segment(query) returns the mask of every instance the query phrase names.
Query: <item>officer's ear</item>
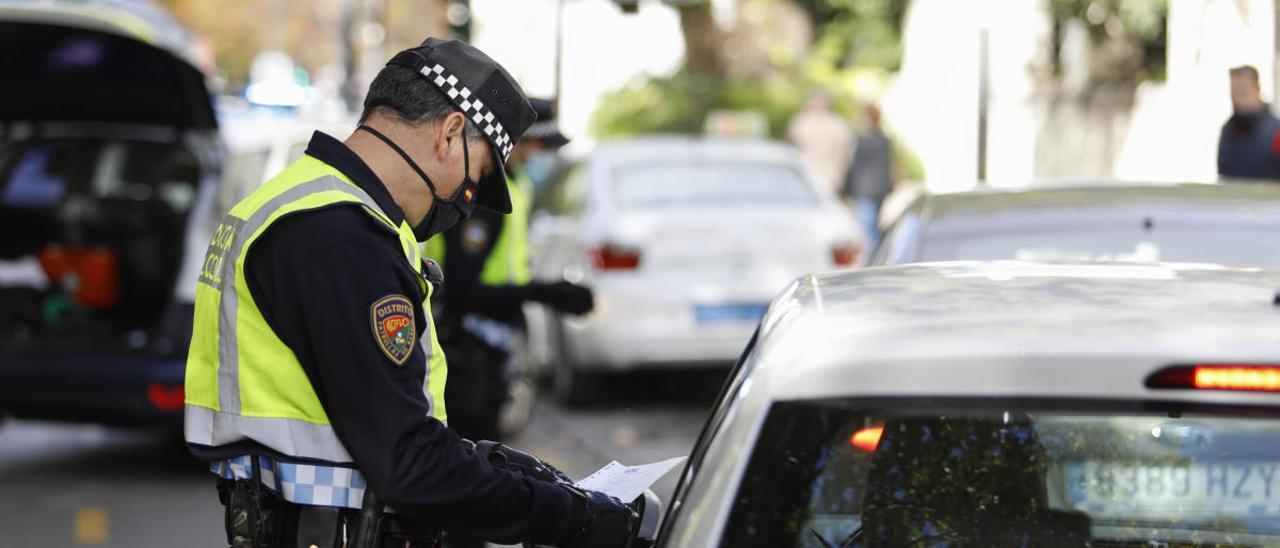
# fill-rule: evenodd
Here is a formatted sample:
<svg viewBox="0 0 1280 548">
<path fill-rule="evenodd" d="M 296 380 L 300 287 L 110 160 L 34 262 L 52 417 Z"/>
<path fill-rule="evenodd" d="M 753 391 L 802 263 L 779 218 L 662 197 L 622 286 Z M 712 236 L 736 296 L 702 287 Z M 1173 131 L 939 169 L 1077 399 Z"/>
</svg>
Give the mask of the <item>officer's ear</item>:
<svg viewBox="0 0 1280 548">
<path fill-rule="evenodd" d="M 437 156 L 437 160 L 442 162 L 446 161 L 451 147 L 455 144 L 454 140 L 462 138 L 466 122 L 464 115 L 458 112 L 452 112 L 441 119 L 437 125 L 433 148 Z"/>
</svg>

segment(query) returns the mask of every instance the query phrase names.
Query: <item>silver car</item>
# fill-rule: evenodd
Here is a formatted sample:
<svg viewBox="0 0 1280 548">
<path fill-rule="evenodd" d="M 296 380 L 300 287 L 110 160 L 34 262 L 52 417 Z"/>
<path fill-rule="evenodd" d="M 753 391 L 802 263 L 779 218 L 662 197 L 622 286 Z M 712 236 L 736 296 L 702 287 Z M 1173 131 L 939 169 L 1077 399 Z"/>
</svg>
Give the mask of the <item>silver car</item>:
<svg viewBox="0 0 1280 548">
<path fill-rule="evenodd" d="M 779 143 L 714 139 L 652 138 L 602 146 L 542 190 L 529 230 L 535 277 L 546 280 L 566 279 L 590 285 L 596 293 L 596 311 L 584 318 L 532 315 L 531 334 L 535 347 L 550 348 L 556 392 L 570 402 L 590 394 L 588 374 L 644 367 L 726 367 L 731 364 L 776 290 L 803 273 L 853 267 L 865 242 L 847 209 L 805 173 L 794 150 Z"/>
<path fill-rule="evenodd" d="M 1280 542 L 1280 271 L 1193 265 L 1001 262 L 954 262 L 874 268 L 802 278 L 775 300 L 716 405 L 677 487 L 657 545 L 666 547 L 1009 546 L 1262 546 Z"/>
<path fill-rule="evenodd" d="M 1275 252 L 1280 231 L 1280 184 L 1256 182 L 1211 183 L 1141 183 L 1106 181 L 1063 181 L 1019 189 L 991 189 L 917 196 L 892 222 L 870 260 L 871 265 L 957 260 L 1084 260 L 1158 262 L 1202 262 L 1241 266 L 1280 266 L 1280 253 Z"/>
</svg>

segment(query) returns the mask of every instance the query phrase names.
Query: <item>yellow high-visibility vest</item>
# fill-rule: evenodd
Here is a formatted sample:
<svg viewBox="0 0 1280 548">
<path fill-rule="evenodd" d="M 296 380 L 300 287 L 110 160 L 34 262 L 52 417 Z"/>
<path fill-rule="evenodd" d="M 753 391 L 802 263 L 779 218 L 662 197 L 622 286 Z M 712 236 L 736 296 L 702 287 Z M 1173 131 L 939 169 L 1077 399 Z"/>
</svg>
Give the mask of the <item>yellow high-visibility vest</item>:
<svg viewBox="0 0 1280 548">
<path fill-rule="evenodd" d="M 251 293 L 245 279 L 245 254 L 255 240 L 277 220 L 340 204 L 357 204 L 400 240 L 405 257 L 421 276 L 422 262 L 413 232 L 407 222 L 393 223 L 372 198 L 341 171 L 313 157 L 304 156 L 234 206 L 216 230 L 202 268 L 196 290 L 194 325 L 185 378 L 185 437 L 188 442 L 209 446 L 220 446 L 250 440 L 287 456 L 341 463 L 352 463 L 351 456 L 335 433 L 315 391 L 293 351 L 271 329 Z M 446 358 L 438 342 L 429 302 L 432 289 L 423 279 L 422 288 L 427 300 L 421 305 L 427 321 L 423 346 L 429 361 L 423 381 L 432 416 L 442 421 L 447 419 L 444 392 L 447 374 Z"/>
</svg>

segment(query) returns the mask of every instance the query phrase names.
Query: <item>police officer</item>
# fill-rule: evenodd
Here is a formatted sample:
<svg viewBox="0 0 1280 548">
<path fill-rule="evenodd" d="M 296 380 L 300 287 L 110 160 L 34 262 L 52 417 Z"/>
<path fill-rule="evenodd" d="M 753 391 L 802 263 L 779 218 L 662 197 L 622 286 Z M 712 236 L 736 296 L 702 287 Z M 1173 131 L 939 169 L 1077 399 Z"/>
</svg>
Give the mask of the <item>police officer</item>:
<svg viewBox="0 0 1280 548">
<path fill-rule="evenodd" d="M 577 490 L 550 466 L 499 445 L 462 439 L 446 426 L 445 358 L 436 339 L 429 303 L 439 273 L 420 259 L 417 243 L 467 217 L 477 205 L 502 213 L 511 211 L 503 162 L 536 116 L 509 73 L 479 50 L 461 42 L 432 39 L 396 55 L 371 83 L 358 131 L 341 141 L 317 131 L 304 156 L 232 208 L 216 230 L 199 277 L 193 335 L 187 366 L 185 436 L 192 453 L 212 463 L 226 512 L 228 542 L 234 546 L 429 546 L 443 529 L 486 540 L 578 547 L 625 546 L 634 535 L 637 515 L 629 506 L 600 493 Z"/>
<path fill-rule="evenodd" d="M 507 182 L 513 210 L 508 216 L 481 210 L 455 227 L 429 241 L 424 252 L 441 264 L 449 281 L 443 295 L 441 342 L 451 357 L 451 377 L 446 389 L 446 398 L 451 404 L 451 425 L 461 434 L 476 439 L 500 439 L 499 412 L 509 397 L 518 374 L 516 360 L 524 324 L 521 305 L 529 301 L 540 302 L 567 314 L 584 314 L 594 307 L 590 289 L 565 281 L 549 283 L 531 281 L 528 262 L 528 221 L 535 176 L 543 179 L 556 151 L 568 142 L 557 126 L 552 100 L 530 98 L 530 103 L 538 118 L 512 152 L 510 164 L 512 176 Z"/>
</svg>

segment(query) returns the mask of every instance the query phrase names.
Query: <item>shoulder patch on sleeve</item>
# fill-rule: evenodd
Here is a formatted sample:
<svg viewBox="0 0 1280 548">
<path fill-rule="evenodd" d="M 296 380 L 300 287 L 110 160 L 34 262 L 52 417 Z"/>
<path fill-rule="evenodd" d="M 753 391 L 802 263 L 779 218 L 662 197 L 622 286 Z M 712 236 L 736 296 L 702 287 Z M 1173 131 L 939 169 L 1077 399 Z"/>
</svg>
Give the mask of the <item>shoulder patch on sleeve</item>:
<svg viewBox="0 0 1280 548">
<path fill-rule="evenodd" d="M 414 309 L 410 300 L 403 295 L 393 294 L 377 300 L 371 307 L 371 320 L 374 337 L 380 349 L 396 366 L 403 366 L 412 352 L 417 336 L 414 319 Z"/>
</svg>

